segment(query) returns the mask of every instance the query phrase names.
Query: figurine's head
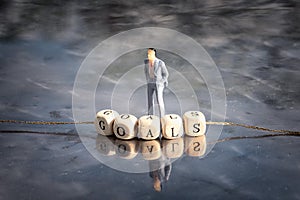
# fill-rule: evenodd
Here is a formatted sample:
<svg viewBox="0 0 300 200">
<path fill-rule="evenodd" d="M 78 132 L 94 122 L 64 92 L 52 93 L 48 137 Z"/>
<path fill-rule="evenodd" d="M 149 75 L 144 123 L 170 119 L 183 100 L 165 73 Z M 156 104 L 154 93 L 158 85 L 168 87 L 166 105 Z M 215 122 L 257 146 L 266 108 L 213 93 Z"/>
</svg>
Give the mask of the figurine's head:
<svg viewBox="0 0 300 200">
<path fill-rule="evenodd" d="M 148 48 L 148 59 L 152 61 L 156 58 L 156 49 L 152 48 Z"/>
</svg>

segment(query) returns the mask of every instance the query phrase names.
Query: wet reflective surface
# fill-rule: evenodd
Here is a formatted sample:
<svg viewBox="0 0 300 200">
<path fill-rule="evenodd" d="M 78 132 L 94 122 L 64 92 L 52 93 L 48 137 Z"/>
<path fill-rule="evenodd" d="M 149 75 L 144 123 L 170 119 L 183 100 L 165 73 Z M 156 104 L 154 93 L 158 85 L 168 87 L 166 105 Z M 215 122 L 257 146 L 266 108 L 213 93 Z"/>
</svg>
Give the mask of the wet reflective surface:
<svg viewBox="0 0 300 200">
<path fill-rule="evenodd" d="M 196 137 L 186 136 L 184 138 L 156 140 L 137 140 L 139 139 L 126 140 L 118 139 L 113 136 L 104 136 L 98 135 L 95 139 L 91 137 L 92 142 L 91 143 L 92 148 L 96 150 L 92 155 L 99 161 L 107 166 L 120 171 L 132 173 L 144 173 L 160 169 L 160 165 L 150 167 L 150 163 L 154 160 L 158 161 L 163 160 L 167 160 L 170 165 L 178 159 L 185 155 L 188 156 L 201 158 L 206 155 L 207 143 L 205 135 Z"/>
<path fill-rule="evenodd" d="M 72 121 L 72 94 L 75 77 L 81 63 L 91 50 L 101 41 L 115 34 L 129 29 L 147 26 L 164 27 L 179 31 L 193 38 L 203 46 L 214 60 L 222 75 L 227 95 L 227 121 L 255 125 L 276 129 L 286 129 L 299 131 L 299 84 L 299 3 L 295 1 L 261 1 L 257 2 L 237 1 L 192 1 L 188 2 L 164 1 L 152 1 L 148 3 L 137 1 L 47 1 L 33 0 L 6 1 L 0 2 L 0 62 L 0 119 L 59 121 Z M 249 199 L 299 199 L 300 162 L 298 149 L 300 142 L 298 137 L 286 136 L 231 140 L 217 143 L 205 157 L 191 156 L 185 151 L 171 165 L 165 164 L 164 170 L 151 173 L 131 174 L 112 169 L 101 163 L 88 152 L 81 142 L 73 125 L 56 126 L 11 124 L 1 124 L 0 144 L 0 199 L 7 199 L 149 199 L 195 198 L 222 199 L 242 198 Z M 202 113 L 210 120 L 210 99 L 207 93 L 207 88 L 204 83 L 196 89 Z M 260 135 L 265 133 L 237 127 L 224 127 L 221 138 Z M 167 65 L 176 65 L 183 72 L 188 63 L 169 52 L 162 52 L 159 57 L 165 60 Z M 118 59 L 105 72 L 106 80 L 113 80 L 125 72 L 127 68 L 118 67 Z M 170 102 L 166 107 L 167 111 L 176 111 L 177 102 L 173 97 L 171 92 L 167 90 L 165 94 L 166 101 Z M 132 103 L 140 107 L 145 103 L 143 94 L 144 88 L 140 88 L 133 96 Z M 105 96 L 105 86 L 100 84 L 97 90 L 99 101 L 95 104 L 100 111 L 105 104 L 101 100 L 100 94 Z M 143 50 L 127 54 L 128 58 L 134 55 L 134 63 L 145 58 Z M 108 159 L 121 159 L 115 149 L 110 149 Z M 33 132 L 63 132 L 71 135 L 32 134 Z M 136 156 L 142 156 L 140 143 L 135 151 Z M 81 125 L 96 134 L 92 125 Z M 154 158 L 152 166 L 159 166 Z M 195 81 L 201 82 L 201 77 L 195 77 Z M 161 177 L 161 185 L 156 181 Z M 171 78 L 169 85 L 175 82 Z M 93 141 L 96 147 L 97 137 Z"/>
</svg>

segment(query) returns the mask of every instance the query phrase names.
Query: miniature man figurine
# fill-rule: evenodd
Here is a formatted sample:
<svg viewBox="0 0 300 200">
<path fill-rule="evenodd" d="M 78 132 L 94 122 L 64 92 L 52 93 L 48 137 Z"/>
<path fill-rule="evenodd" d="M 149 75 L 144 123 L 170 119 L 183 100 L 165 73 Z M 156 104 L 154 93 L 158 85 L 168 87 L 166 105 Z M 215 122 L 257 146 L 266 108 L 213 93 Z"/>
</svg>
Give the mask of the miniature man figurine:
<svg viewBox="0 0 300 200">
<path fill-rule="evenodd" d="M 154 92 L 155 92 L 157 103 L 158 101 L 159 111 L 160 117 L 163 117 L 165 114 L 165 109 L 163 97 L 163 93 L 164 87 L 167 87 L 168 83 L 168 78 L 169 74 L 166 67 L 165 63 L 161 60 L 156 57 L 156 49 L 152 48 L 148 48 L 148 59 L 145 60 L 145 69 L 144 67 L 147 83 L 148 105 L 148 113 L 149 115 L 153 115 L 154 103 L 154 96 L 153 98 Z"/>
</svg>

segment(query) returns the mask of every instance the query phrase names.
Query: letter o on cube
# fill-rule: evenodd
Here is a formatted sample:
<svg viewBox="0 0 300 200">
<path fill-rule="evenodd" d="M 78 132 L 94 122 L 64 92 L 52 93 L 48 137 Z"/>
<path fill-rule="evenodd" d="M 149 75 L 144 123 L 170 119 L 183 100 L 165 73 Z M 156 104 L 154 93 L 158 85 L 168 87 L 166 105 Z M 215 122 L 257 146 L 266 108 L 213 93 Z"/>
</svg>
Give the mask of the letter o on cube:
<svg viewBox="0 0 300 200">
<path fill-rule="evenodd" d="M 162 133 L 164 137 L 164 138 L 168 139 L 172 139 L 179 138 L 183 135 L 183 127 L 182 120 L 180 116 L 175 114 L 168 114 L 170 115 L 165 115 L 161 120 L 162 129 Z"/>
<path fill-rule="evenodd" d="M 199 111 L 187 111 L 189 112 L 185 112 L 183 116 L 184 124 L 185 134 L 191 136 L 200 136 L 205 134 L 206 128 L 206 122 L 205 117 L 203 113 Z"/>
<path fill-rule="evenodd" d="M 135 116 L 128 114 L 122 114 L 118 116 L 115 119 L 113 126 L 113 131 L 117 138 L 122 139 L 131 139 L 137 136 L 137 119 Z"/>
<path fill-rule="evenodd" d="M 99 134 L 107 136 L 109 135 L 113 135 L 113 124 L 115 117 L 119 115 L 119 113 L 113 110 L 105 109 L 107 110 L 102 110 L 97 113 L 96 118 L 94 122 L 96 129 Z"/>
<path fill-rule="evenodd" d="M 128 159 L 128 160 L 132 159 L 137 156 L 139 152 L 139 147 L 138 142 L 137 140 L 133 140 L 125 141 L 127 140 L 116 139 L 115 144 L 115 149 L 116 155 L 120 158 L 124 159 Z"/>
<path fill-rule="evenodd" d="M 138 124 L 139 124 L 139 137 L 146 140 L 152 140 L 158 138 L 160 134 L 160 119 L 158 116 L 152 115 L 148 115 L 140 117 Z"/>
</svg>

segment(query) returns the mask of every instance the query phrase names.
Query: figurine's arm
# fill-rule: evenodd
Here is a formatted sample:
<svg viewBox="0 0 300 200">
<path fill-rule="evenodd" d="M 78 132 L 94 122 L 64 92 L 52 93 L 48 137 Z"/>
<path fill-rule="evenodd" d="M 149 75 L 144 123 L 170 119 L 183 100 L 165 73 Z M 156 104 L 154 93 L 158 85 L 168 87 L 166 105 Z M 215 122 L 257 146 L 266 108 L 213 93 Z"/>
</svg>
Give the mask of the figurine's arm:
<svg viewBox="0 0 300 200">
<path fill-rule="evenodd" d="M 168 78 L 169 74 L 165 64 L 162 60 L 161 65 L 161 70 L 162 74 L 163 84 L 164 82 L 167 87 L 168 84 Z"/>
</svg>

